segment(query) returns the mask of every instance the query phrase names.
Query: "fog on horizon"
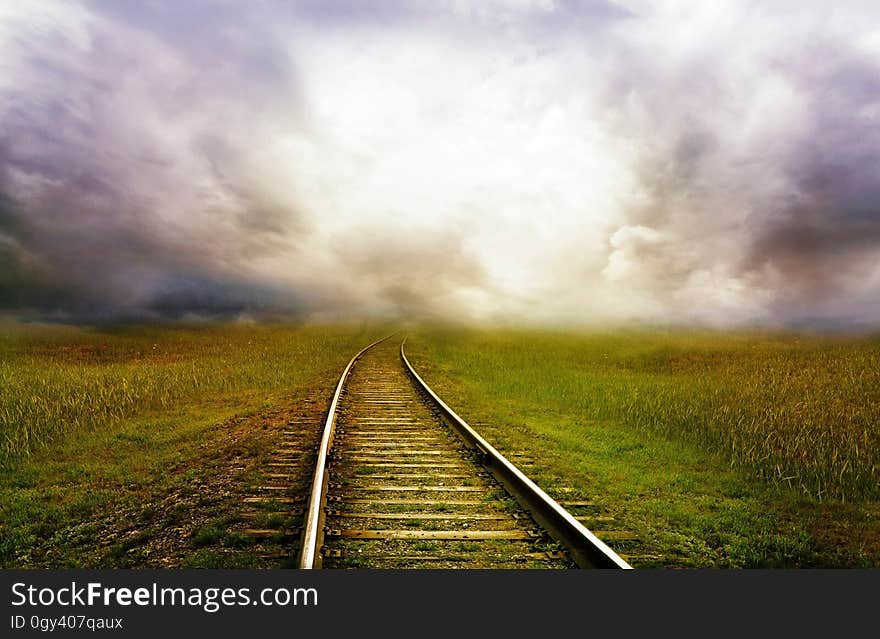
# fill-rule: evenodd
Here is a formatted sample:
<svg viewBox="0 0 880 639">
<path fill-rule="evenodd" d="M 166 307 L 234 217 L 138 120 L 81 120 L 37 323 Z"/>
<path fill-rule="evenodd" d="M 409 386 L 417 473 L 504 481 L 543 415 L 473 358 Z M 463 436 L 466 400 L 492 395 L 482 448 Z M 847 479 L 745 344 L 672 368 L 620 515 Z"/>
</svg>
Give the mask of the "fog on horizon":
<svg viewBox="0 0 880 639">
<path fill-rule="evenodd" d="M 203 318 L 406 318 L 528 324 L 602 325 L 638 322 L 675 325 L 867 327 L 880 325 L 880 10 L 874 2 L 635 0 L 524 0 L 223 2 L 47 1 L 0 4 L 0 315 L 67 321 Z"/>
</svg>

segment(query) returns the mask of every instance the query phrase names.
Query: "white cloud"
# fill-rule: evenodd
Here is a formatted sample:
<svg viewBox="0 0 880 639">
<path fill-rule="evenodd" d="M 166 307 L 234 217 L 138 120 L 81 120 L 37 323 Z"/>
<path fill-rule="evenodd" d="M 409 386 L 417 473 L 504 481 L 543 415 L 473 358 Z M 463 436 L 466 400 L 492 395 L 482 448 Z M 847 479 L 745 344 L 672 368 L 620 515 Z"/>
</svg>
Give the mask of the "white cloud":
<svg viewBox="0 0 880 639">
<path fill-rule="evenodd" d="M 315 312 L 460 314 L 471 318 L 584 321 L 626 319 L 716 322 L 770 321 L 820 308 L 813 298 L 846 281 L 838 314 L 876 320 L 876 306 L 863 304 L 862 255 L 876 225 L 859 219 L 862 203 L 880 193 L 880 179 L 821 177 L 875 161 L 880 85 L 876 80 L 877 11 L 871 3 L 615 2 L 524 2 L 387 3 L 378 18 L 358 3 L 257 5 L 244 16 L 235 4 L 141 5 L 41 3 L 39 10 L 0 9 L 0 141 L 2 189 L 24 205 L 38 241 L 26 248 L 62 272 L 70 269 L 50 230 L 66 229 L 68 245 L 77 229 L 135 236 L 150 246 L 137 259 L 119 248 L 115 276 L 92 284 L 123 289 L 126 305 L 149 303 L 158 285 L 126 285 L 126 276 L 161 283 L 184 267 L 222 278 L 242 277 L 302 300 Z M 811 238 L 837 226 L 837 278 L 816 277 L 834 253 Z M 788 226 L 809 218 L 805 239 L 786 240 Z M 106 190 L 83 186 L 84 175 L 101 179 Z M 836 151 L 817 154 L 826 138 Z"/>
</svg>

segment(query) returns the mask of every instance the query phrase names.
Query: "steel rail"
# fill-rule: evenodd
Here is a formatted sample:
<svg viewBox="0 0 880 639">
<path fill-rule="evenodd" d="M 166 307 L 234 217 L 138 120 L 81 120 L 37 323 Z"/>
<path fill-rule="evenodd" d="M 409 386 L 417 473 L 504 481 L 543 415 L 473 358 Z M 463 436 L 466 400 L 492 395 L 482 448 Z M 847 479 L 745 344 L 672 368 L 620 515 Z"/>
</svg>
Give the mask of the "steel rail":
<svg viewBox="0 0 880 639">
<path fill-rule="evenodd" d="M 524 474 L 451 409 L 427 384 L 418 374 L 405 355 L 404 346 L 406 342 L 405 337 L 400 346 L 400 356 L 408 372 L 416 384 L 437 407 L 446 420 L 470 447 L 479 451 L 483 463 L 496 478 L 555 540 L 565 546 L 576 563 L 583 568 L 600 568 L 633 569 L 630 565 Z"/>
<path fill-rule="evenodd" d="M 321 556 L 319 551 L 323 540 L 323 528 L 328 481 L 327 458 L 331 447 L 336 424 L 337 408 L 345 384 L 353 366 L 368 350 L 392 337 L 392 334 L 374 342 L 362 349 L 350 360 L 340 377 L 328 411 L 317 458 L 311 489 L 308 508 L 304 523 L 299 568 L 310 569 L 320 568 Z"/>
</svg>

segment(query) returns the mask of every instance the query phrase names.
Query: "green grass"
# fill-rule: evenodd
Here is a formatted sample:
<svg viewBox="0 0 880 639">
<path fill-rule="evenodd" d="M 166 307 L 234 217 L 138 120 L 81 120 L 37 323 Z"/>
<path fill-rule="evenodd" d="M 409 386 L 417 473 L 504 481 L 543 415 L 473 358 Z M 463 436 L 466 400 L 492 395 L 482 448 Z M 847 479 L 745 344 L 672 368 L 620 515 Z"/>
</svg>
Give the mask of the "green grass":
<svg viewBox="0 0 880 639">
<path fill-rule="evenodd" d="M 296 385 L 317 370 L 340 364 L 376 333 L 361 328 L 345 327 L 224 325 L 183 328 L 131 327 L 100 330 L 58 327 L 10 325 L 0 326 L 0 463 L 22 457 L 74 433 L 114 425 L 140 415 L 165 412 L 192 403 L 230 399 L 252 400 L 255 393 L 271 398 Z"/>
<path fill-rule="evenodd" d="M 227 534 L 212 539 L 212 527 L 197 520 L 223 521 L 227 500 L 235 501 L 235 491 L 246 491 L 247 475 L 231 478 L 228 465 L 239 459 L 261 455 L 272 433 L 259 426 L 262 413 L 293 404 L 311 388 L 328 389 L 352 354 L 381 333 L 378 327 L 255 326 L 131 327 L 109 330 L 63 327 L 7 325 L 0 327 L 0 433 L 3 439 L 0 468 L 0 567 L 140 567 L 161 552 L 150 548 L 164 534 L 166 547 L 193 555 L 181 565 L 240 565 L 243 560 L 217 555 L 210 545 L 238 551 L 243 541 Z M 172 537 L 181 535 L 194 525 L 193 534 L 175 543 Z"/>
<path fill-rule="evenodd" d="M 637 566 L 705 567 L 880 566 L 880 340 L 798 335 L 649 332 L 583 333 L 422 329 L 411 336 L 407 351 L 428 382 L 504 453 L 522 453 L 536 462 L 528 471 L 548 492 L 596 502 L 595 514 L 614 516 L 615 526 L 636 533 L 641 541 L 621 546 Z M 229 466 L 261 457 L 271 445 L 262 415 L 320 388 L 329 391 L 349 356 L 383 332 L 379 327 L 261 326 L 241 325 L 96 329 L 8 324 L 0 327 L 0 567 L 140 567 L 167 556 L 171 565 L 245 567 L 261 562 L 229 528 L 230 506 L 247 488 L 251 470 L 231 478 Z"/>
<path fill-rule="evenodd" d="M 504 333 L 436 334 L 430 342 L 430 357 L 450 364 L 462 378 L 490 380 L 492 398 L 550 410 L 563 410 L 587 420 L 619 421 L 642 430 L 682 438 L 703 448 L 719 452 L 733 465 L 741 466 L 771 482 L 781 483 L 817 498 L 849 499 L 880 495 L 880 340 L 833 339 L 790 335 L 767 336 L 705 333 L 700 334 L 644 333 L 567 336 L 559 333 Z"/>
<path fill-rule="evenodd" d="M 639 553 L 661 557 L 645 565 L 700 566 L 799 566 L 880 565 L 880 344 L 876 338 L 826 337 L 789 334 L 741 334 L 706 332 L 617 332 L 585 334 L 515 330 L 422 329 L 409 338 L 408 351 L 426 379 L 458 411 L 504 452 L 525 452 L 537 461 L 531 473 L 547 488 L 568 487 L 573 496 L 594 497 L 600 509 L 643 540 Z"/>
</svg>

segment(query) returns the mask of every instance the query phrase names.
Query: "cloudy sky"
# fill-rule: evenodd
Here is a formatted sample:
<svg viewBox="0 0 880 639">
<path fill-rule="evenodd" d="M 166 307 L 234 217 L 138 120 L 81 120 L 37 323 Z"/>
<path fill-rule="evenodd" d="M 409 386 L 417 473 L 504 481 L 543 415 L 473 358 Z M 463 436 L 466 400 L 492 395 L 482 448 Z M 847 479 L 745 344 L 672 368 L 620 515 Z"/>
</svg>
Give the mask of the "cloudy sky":
<svg viewBox="0 0 880 639">
<path fill-rule="evenodd" d="M 0 313 L 66 319 L 289 315 L 332 318 L 367 315 L 590 324 L 632 320 L 675 323 L 854 326 L 880 324 L 880 10 L 874 1 L 623 0 L 201 1 L 0 2 Z"/>
</svg>

